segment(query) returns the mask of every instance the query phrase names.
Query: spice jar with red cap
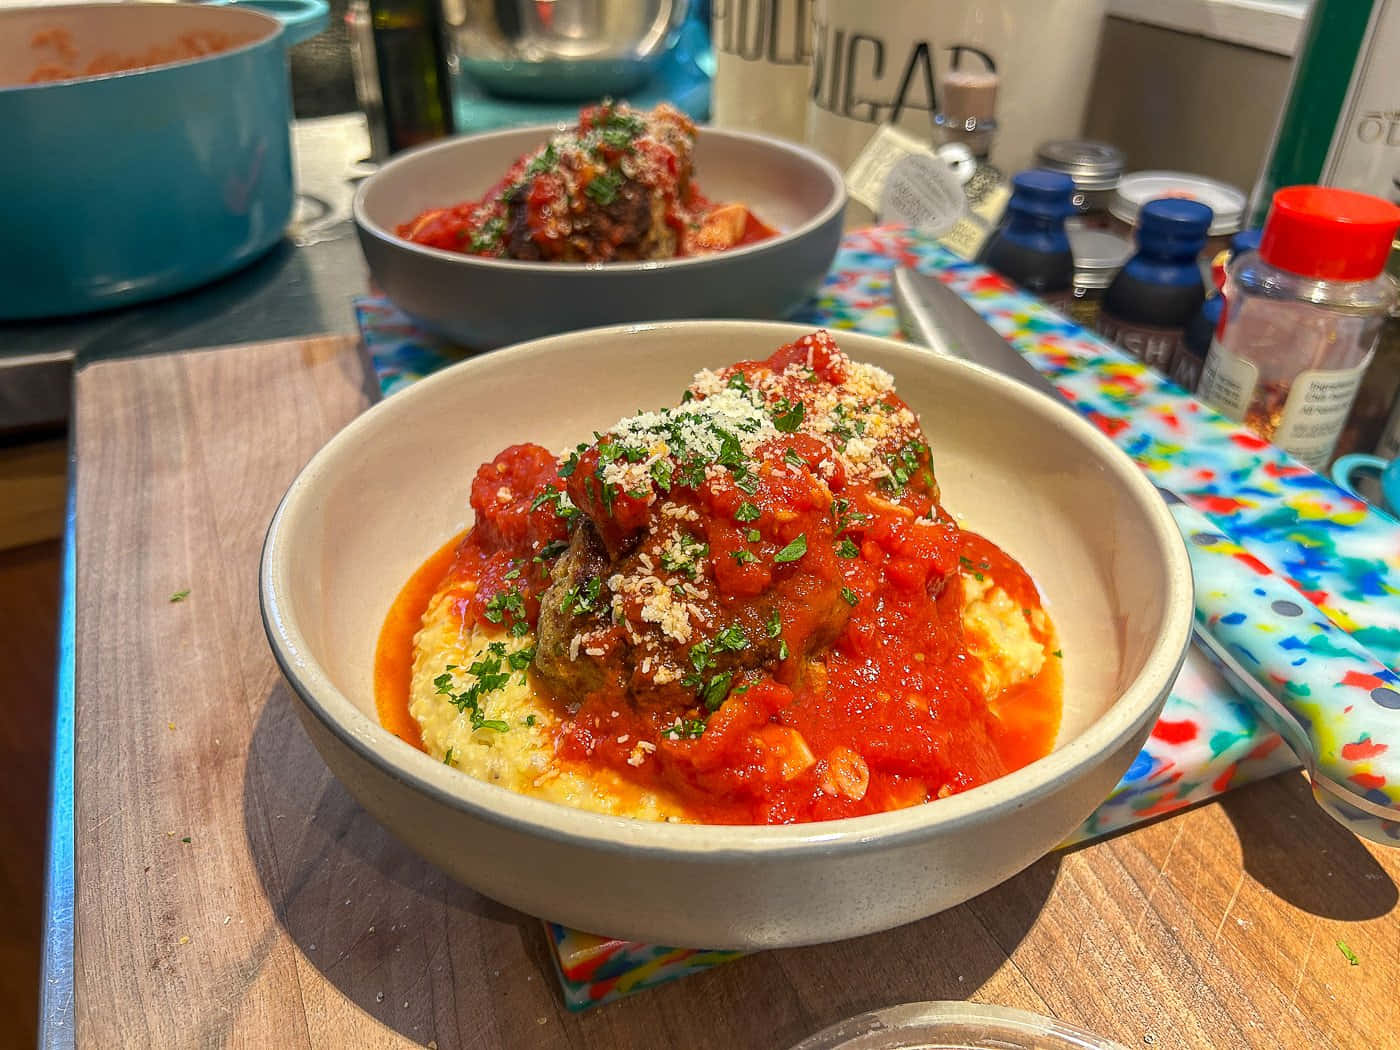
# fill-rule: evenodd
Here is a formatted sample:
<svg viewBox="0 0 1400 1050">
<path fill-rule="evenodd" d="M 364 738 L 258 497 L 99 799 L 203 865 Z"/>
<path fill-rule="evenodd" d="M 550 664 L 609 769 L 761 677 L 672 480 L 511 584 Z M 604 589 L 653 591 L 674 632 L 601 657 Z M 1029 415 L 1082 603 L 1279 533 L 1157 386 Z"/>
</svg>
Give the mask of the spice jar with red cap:
<svg viewBox="0 0 1400 1050">
<path fill-rule="evenodd" d="M 1400 219 L 1400 208 L 1376 197 L 1347 190 L 1295 185 L 1275 193 L 1257 252 L 1246 252 L 1230 263 L 1224 292 L 1225 314 L 1207 357 L 1198 392 L 1204 401 L 1319 471 L 1331 457 L 1374 349 L 1382 323 L 1397 294 L 1395 283 L 1383 272 Z"/>
</svg>

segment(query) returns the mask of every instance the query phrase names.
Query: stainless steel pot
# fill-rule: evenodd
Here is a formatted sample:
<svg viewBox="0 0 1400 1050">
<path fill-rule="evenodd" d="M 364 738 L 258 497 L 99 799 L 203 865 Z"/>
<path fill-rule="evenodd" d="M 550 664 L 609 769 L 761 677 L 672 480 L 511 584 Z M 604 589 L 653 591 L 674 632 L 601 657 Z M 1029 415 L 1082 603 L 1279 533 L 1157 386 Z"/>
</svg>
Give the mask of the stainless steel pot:
<svg viewBox="0 0 1400 1050">
<path fill-rule="evenodd" d="M 584 100 L 630 92 L 647 79 L 673 44 L 691 0 L 444 0 L 444 12 L 452 57 L 461 71 L 495 94 L 523 98 Z"/>
</svg>

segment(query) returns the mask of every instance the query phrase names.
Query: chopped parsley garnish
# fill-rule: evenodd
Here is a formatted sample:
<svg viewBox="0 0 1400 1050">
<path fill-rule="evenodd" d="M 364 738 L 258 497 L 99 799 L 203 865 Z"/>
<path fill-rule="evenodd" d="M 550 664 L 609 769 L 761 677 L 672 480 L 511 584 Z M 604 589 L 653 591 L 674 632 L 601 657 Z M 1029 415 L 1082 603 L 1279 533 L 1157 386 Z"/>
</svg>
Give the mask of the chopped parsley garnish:
<svg viewBox="0 0 1400 1050">
<path fill-rule="evenodd" d="M 731 557 L 740 565 L 755 563 L 759 561 L 758 555 L 746 549 L 740 549 L 735 551 L 731 552 Z"/>
<path fill-rule="evenodd" d="M 502 624 L 505 616 L 508 612 L 515 622 L 524 622 L 527 615 L 522 594 L 517 589 L 495 593 L 485 604 L 484 617 L 493 624 Z"/>
<path fill-rule="evenodd" d="M 857 558 L 860 554 L 860 547 L 848 537 L 842 539 L 836 548 L 836 552 L 839 557 L 847 559 L 852 559 Z"/>
<path fill-rule="evenodd" d="M 189 589 L 181 589 L 171 594 L 168 602 L 175 603 L 181 602 L 189 596 L 191 592 Z"/>
<path fill-rule="evenodd" d="M 673 544 L 664 549 L 661 554 L 661 563 L 666 572 L 679 572 L 686 573 L 697 579 L 701 576 L 703 559 L 709 554 L 709 546 L 687 533 L 680 533 Z"/>
<path fill-rule="evenodd" d="M 761 539 L 761 532 L 757 529 L 752 528 L 746 531 L 746 539 L 750 542 L 759 542 Z"/>
<path fill-rule="evenodd" d="M 859 594 L 848 586 L 841 588 L 841 596 L 849 605 L 854 606 L 859 603 Z"/>
<path fill-rule="evenodd" d="M 805 463 L 802 458 L 798 455 L 794 449 L 789 448 L 784 451 L 784 461 L 789 465 L 793 467 L 803 467 Z"/>
<path fill-rule="evenodd" d="M 523 721 L 523 724 L 528 727 L 534 727 L 537 722 L 537 716 L 531 712 Z"/>
<path fill-rule="evenodd" d="M 448 747 L 444 755 L 443 764 L 451 766 L 453 764 L 454 748 L 452 747 Z"/>
<path fill-rule="evenodd" d="M 728 380 L 726 384 L 728 388 L 745 392 L 750 391 L 750 386 L 745 375 L 742 371 L 736 371 Z"/>
<path fill-rule="evenodd" d="M 861 512 L 851 510 L 851 501 L 843 498 L 836 498 L 832 504 L 832 516 L 837 525 L 836 532 L 837 536 L 851 528 L 859 526 L 870 520 L 872 515 Z"/>
<path fill-rule="evenodd" d="M 807 542 L 805 533 L 801 533 L 774 556 L 775 563 L 784 563 L 797 561 L 804 556 L 807 551 Z"/>
<path fill-rule="evenodd" d="M 759 508 L 754 503 L 747 501 L 743 501 L 740 505 L 734 515 L 735 520 L 742 522 L 750 522 L 758 520 L 761 513 Z"/>
<path fill-rule="evenodd" d="M 705 684 L 701 697 L 706 707 L 711 711 L 716 710 L 721 706 L 728 695 L 733 676 L 733 672 L 724 672 L 713 677 Z"/>
<path fill-rule="evenodd" d="M 709 668 L 715 666 L 711 642 L 705 641 L 692 646 L 689 652 L 690 661 L 696 672 L 702 673 Z"/>
<path fill-rule="evenodd" d="M 659 459 L 651 465 L 649 472 L 652 479 L 663 492 L 669 492 L 671 488 L 674 470 L 672 463 L 667 459 Z"/>
<path fill-rule="evenodd" d="M 787 433 L 795 432 L 802 423 L 805 413 L 805 407 L 802 401 L 791 401 L 785 397 L 776 404 L 777 411 L 773 418 L 774 427 L 780 432 Z"/>
<path fill-rule="evenodd" d="M 484 223 L 478 231 L 472 235 L 469 245 L 469 250 L 474 253 L 488 252 L 499 248 L 503 239 L 506 227 L 504 217 L 496 216 Z"/>
<path fill-rule="evenodd" d="M 780 640 L 779 651 L 778 655 L 780 660 L 788 660 L 790 653 L 789 648 L 785 640 Z"/>
<path fill-rule="evenodd" d="M 973 563 L 970 558 L 960 555 L 959 559 L 961 566 L 969 572 L 974 578 L 980 582 L 985 580 L 985 576 L 981 572 L 973 570 Z"/>
<path fill-rule="evenodd" d="M 929 447 L 917 441 L 910 441 L 903 446 L 892 456 L 887 458 L 886 462 L 891 473 L 882 480 L 885 487 L 895 495 L 901 494 L 915 475 L 922 470 L 922 458 L 928 455 Z"/>
<path fill-rule="evenodd" d="M 566 614 L 585 615 L 596 611 L 602 584 L 601 577 L 591 577 L 582 583 L 569 589 L 560 605 L 560 611 Z"/>
<path fill-rule="evenodd" d="M 532 560 L 537 563 L 542 563 L 553 560 L 564 553 L 568 547 L 568 542 L 564 540 L 554 540 L 546 544 Z"/>
<path fill-rule="evenodd" d="M 532 499 L 530 510 L 534 511 L 546 506 L 552 506 L 556 516 L 563 520 L 568 521 L 577 516 L 579 512 L 565 492 L 560 489 L 549 488 L 542 491 Z"/>
<path fill-rule="evenodd" d="M 781 615 L 779 610 L 776 606 L 770 614 L 766 621 L 765 626 L 769 638 L 778 638 L 782 629 Z"/>
<path fill-rule="evenodd" d="M 1336 944 L 1339 950 L 1344 956 L 1351 966 L 1359 966 L 1359 958 L 1351 948 L 1342 940 L 1337 940 Z"/>
<path fill-rule="evenodd" d="M 624 176 L 619 172 L 610 171 L 594 176 L 583 190 L 587 196 L 600 205 L 606 206 L 614 202 L 624 182 Z"/>
<path fill-rule="evenodd" d="M 503 669 L 503 665 L 514 666 L 515 660 L 523 653 L 528 653 L 525 663 L 533 658 L 533 649 L 507 654 L 505 643 L 491 642 L 483 655 L 467 668 L 466 673 L 476 679 L 466 690 L 454 692 L 454 677 L 452 672 L 457 669 L 455 665 L 448 665 L 447 669 L 433 680 L 436 693 L 446 696 L 457 710 L 469 715 L 472 730 L 489 729 L 499 732 L 508 731 L 509 727 L 505 721 L 486 719 L 480 708 L 482 697 L 505 686 L 509 680 L 510 672 Z"/>
<path fill-rule="evenodd" d="M 552 141 L 546 147 L 544 151 L 530 163 L 526 170 L 527 176 L 533 176 L 553 170 L 557 164 L 557 151 Z"/>
<path fill-rule="evenodd" d="M 747 470 L 740 469 L 733 472 L 734 485 L 750 496 L 756 494 L 759 488 L 759 479 L 757 475 Z"/>
<path fill-rule="evenodd" d="M 1052 655 L 1058 658 L 1062 658 L 1063 654 L 1061 649 L 1056 649 L 1058 650 L 1053 651 Z"/>
<path fill-rule="evenodd" d="M 670 740 L 685 739 L 696 739 L 703 735 L 707 724 L 701 719 L 685 719 L 677 724 L 670 726 L 661 732 L 661 736 Z"/>
<path fill-rule="evenodd" d="M 715 645 L 719 650 L 738 651 L 745 649 L 748 644 L 748 640 L 742 628 L 737 625 L 732 624 L 724 627 L 715 635 Z"/>
</svg>

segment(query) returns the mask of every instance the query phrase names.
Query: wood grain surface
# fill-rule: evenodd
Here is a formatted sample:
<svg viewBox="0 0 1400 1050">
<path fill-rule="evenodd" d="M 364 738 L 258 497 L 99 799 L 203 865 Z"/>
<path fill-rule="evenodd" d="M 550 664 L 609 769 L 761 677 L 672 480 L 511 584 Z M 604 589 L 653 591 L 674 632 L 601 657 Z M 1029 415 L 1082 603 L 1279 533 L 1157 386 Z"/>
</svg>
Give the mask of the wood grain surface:
<svg viewBox="0 0 1400 1050">
<path fill-rule="evenodd" d="M 377 826 L 330 776 L 302 732 L 268 650 L 257 611 L 256 570 L 264 529 L 284 489 L 312 452 L 367 404 L 367 367 L 352 340 L 329 338 L 91 365 L 77 376 L 78 514 L 76 824 L 78 1045 L 85 1047 L 670 1047 L 783 1048 L 855 1012 L 911 1000 L 968 999 L 1047 1012 L 1137 1047 L 1378 1047 L 1400 1043 L 1400 863 L 1394 853 L 1360 843 L 1316 809 L 1300 776 L 1285 776 L 1109 840 L 1044 859 L 1016 878 L 959 908 L 893 931 L 839 944 L 758 954 L 576 1016 L 563 1009 L 541 924 L 450 882 Z"/>
</svg>

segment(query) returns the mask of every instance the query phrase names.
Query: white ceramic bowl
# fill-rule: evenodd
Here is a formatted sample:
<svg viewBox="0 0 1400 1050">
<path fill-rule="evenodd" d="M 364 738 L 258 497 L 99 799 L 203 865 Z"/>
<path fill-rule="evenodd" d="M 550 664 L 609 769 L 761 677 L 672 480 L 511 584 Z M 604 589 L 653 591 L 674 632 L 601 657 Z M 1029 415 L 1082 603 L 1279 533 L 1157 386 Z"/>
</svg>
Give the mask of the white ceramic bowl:
<svg viewBox="0 0 1400 1050">
<path fill-rule="evenodd" d="M 1041 395 L 988 371 L 891 341 L 843 332 L 838 340 L 849 355 L 892 371 L 899 392 L 922 417 L 947 507 L 1019 558 L 1037 579 L 1064 643 L 1064 722 L 1053 754 L 1001 779 L 942 801 L 884 814 L 822 823 L 774 827 L 670 825 L 603 816 L 512 793 L 449 768 L 390 735 L 376 722 L 371 669 L 378 630 L 399 588 L 428 555 L 471 522 L 466 490 L 477 466 L 508 444 L 527 440 L 562 449 L 638 409 L 674 404 L 696 369 L 765 356 L 807 328 L 750 322 L 689 322 L 587 331 L 546 339 L 468 360 L 397 393 L 350 424 L 316 455 L 288 491 L 270 527 L 261 568 L 262 613 L 274 653 L 301 702 L 303 723 L 330 768 L 371 813 L 418 852 L 466 884 L 517 909 L 601 934 L 681 946 L 758 948 L 828 941 L 892 927 L 958 904 L 1018 872 L 1063 840 L 1108 794 L 1139 751 L 1184 657 L 1192 612 L 1190 571 L 1183 543 L 1163 501 L 1130 460 L 1087 422 Z"/>
<path fill-rule="evenodd" d="M 698 130 L 694 155 L 697 184 L 711 200 L 743 202 L 780 234 L 765 241 L 708 256 L 660 261 L 595 264 L 526 262 L 467 255 L 416 244 L 396 236 L 395 229 L 427 209 L 478 198 L 490 189 L 518 157 L 543 144 L 560 127 L 543 125 L 448 140 L 399 155 L 359 186 L 352 205 L 359 238 L 374 284 L 420 325 L 468 348 L 487 348 L 602 324 L 710 317 L 782 319 L 817 291 L 838 249 L 846 197 L 842 175 L 829 161 L 801 146 L 748 133 L 704 127 Z"/>
</svg>

